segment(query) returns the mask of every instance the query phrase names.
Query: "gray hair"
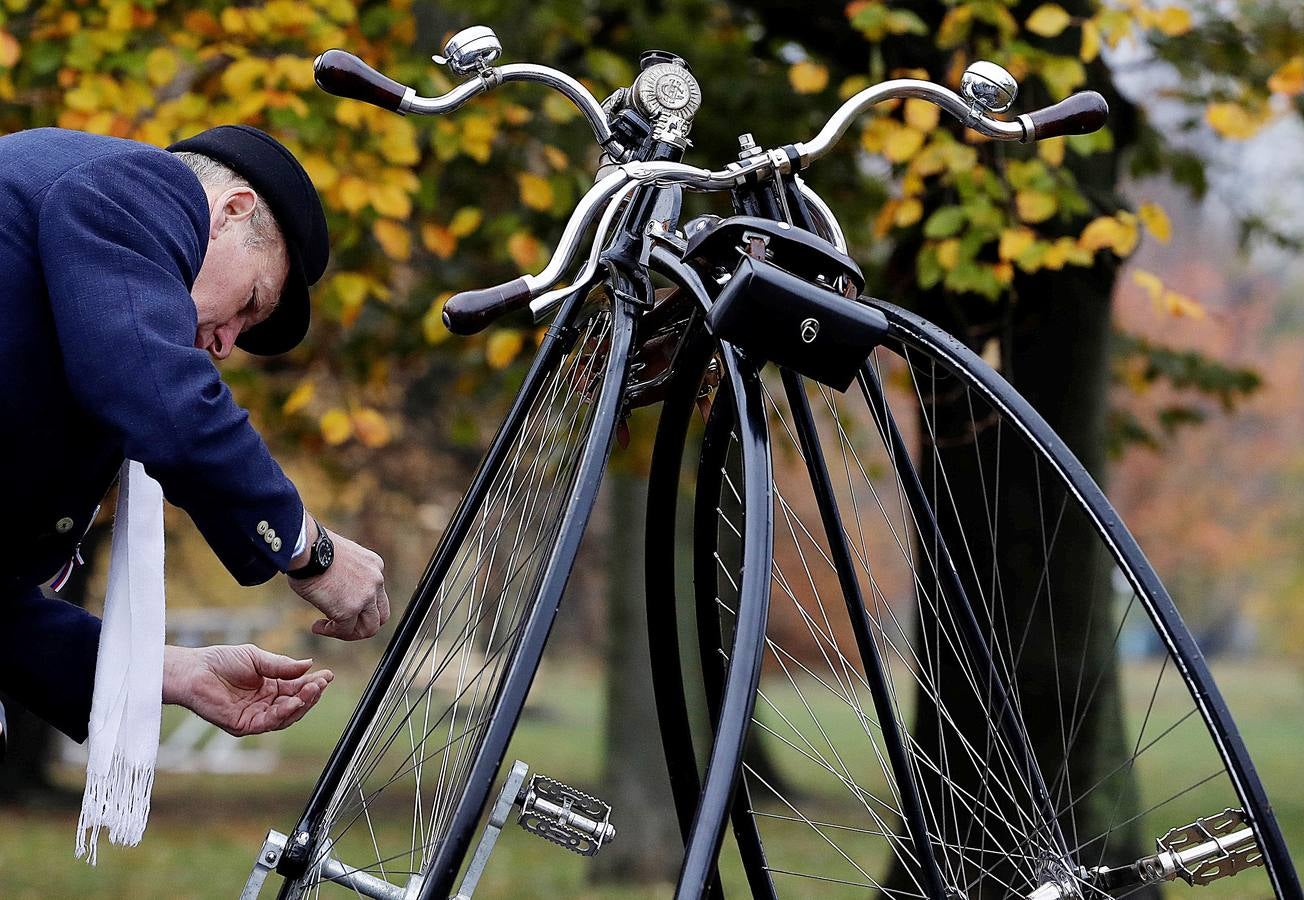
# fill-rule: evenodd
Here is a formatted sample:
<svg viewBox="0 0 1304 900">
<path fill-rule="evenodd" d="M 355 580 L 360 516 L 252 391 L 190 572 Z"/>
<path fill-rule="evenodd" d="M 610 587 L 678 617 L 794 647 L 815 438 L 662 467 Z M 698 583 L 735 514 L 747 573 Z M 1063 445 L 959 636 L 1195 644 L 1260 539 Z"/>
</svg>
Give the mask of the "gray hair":
<svg viewBox="0 0 1304 900">
<path fill-rule="evenodd" d="M 224 190 L 235 187 L 253 188 L 246 179 L 224 164 L 205 155 L 193 152 L 177 152 L 173 155 L 191 169 L 206 188 Z M 257 200 L 249 221 L 250 227 L 245 240 L 245 245 L 254 248 L 264 248 L 282 236 L 278 224 L 262 198 L 255 192 Z"/>
</svg>

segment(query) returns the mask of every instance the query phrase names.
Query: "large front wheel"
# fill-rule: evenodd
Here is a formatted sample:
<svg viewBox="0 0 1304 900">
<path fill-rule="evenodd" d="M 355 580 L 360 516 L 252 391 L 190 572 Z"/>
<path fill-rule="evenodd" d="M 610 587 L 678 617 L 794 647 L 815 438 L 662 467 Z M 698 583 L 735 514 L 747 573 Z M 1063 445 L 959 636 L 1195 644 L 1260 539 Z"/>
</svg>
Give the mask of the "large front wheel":
<svg viewBox="0 0 1304 900">
<path fill-rule="evenodd" d="M 1162 584 L 1092 478 L 1029 405 L 976 356 L 945 333 L 901 309 L 880 303 L 891 329 L 847 394 L 771 372 L 766 385 L 775 474 L 775 543 L 766 659 L 740 793 L 749 803 L 737 840 L 752 884 L 770 884 L 778 896 L 1037 898 L 1158 896 L 1161 888 L 1127 867 L 1156 852 L 1156 839 L 1175 849 L 1205 846 L 1201 860 L 1165 872 L 1164 896 L 1300 898 L 1300 887 L 1263 789 L 1207 667 Z M 735 451 L 702 461 L 700 480 L 720 487 L 697 505 L 716 520 L 695 534 L 699 599 L 730 633 L 735 624 L 740 486 Z M 703 659 L 729 664 L 718 634 Z"/>
</svg>

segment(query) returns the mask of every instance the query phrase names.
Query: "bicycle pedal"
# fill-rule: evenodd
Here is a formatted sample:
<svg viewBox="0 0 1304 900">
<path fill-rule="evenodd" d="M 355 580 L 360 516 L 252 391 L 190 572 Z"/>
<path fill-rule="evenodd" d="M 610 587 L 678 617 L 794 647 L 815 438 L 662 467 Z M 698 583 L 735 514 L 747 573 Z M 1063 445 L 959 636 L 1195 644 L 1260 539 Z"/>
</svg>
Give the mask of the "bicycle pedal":
<svg viewBox="0 0 1304 900">
<path fill-rule="evenodd" d="M 615 838 L 616 829 L 610 822 L 611 807 L 607 803 L 551 778 L 535 774 L 520 799 L 521 811 L 517 824 L 527 831 L 583 856 L 593 856 L 607 843 Z"/>
<path fill-rule="evenodd" d="M 1176 876 L 1193 885 L 1204 885 L 1252 867 L 1264 865 L 1263 856 L 1243 810 L 1229 808 L 1218 814 L 1197 819 L 1192 823 L 1174 828 L 1156 841 L 1155 865 L 1169 878 Z"/>
</svg>

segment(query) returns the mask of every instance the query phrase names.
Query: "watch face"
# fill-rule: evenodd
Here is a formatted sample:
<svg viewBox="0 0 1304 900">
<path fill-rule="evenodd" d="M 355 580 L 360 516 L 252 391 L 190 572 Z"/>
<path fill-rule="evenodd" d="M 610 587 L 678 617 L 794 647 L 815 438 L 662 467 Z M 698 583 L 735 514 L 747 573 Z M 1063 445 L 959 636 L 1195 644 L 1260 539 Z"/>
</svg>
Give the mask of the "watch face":
<svg viewBox="0 0 1304 900">
<path fill-rule="evenodd" d="M 333 560 L 333 544 L 328 540 L 324 540 L 318 545 L 316 554 L 319 565 L 324 568 L 330 566 Z"/>
</svg>

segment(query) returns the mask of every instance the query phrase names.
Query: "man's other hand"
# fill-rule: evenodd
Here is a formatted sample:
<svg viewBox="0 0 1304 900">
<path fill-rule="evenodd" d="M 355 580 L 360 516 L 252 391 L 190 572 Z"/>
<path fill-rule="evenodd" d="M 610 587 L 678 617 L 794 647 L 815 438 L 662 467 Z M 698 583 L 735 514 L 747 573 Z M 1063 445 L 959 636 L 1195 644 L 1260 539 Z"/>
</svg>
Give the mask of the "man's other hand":
<svg viewBox="0 0 1304 900">
<path fill-rule="evenodd" d="M 309 671 L 312 660 L 298 660 L 265 651 L 252 644 L 190 648 L 166 646 L 164 657 L 163 702 L 183 706 L 207 721 L 236 736 L 252 735 L 285 728 L 297 721 L 315 704 L 334 676 L 330 670 Z"/>
<path fill-rule="evenodd" d="M 312 633 L 348 641 L 373 637 L 390 616 L 390 606 L 384 583 L 384 562 L 376 553 L 336 533 L 330 532 L 334 548 L 334 558 L 329 568 L 322 574 L 306 579 L 288 578 L 289 584 L 301 597 L 327 616 L 313 623 Z M 310 517 L 309 546 L 316 540 L 316 524 Z"/>
</svg>

